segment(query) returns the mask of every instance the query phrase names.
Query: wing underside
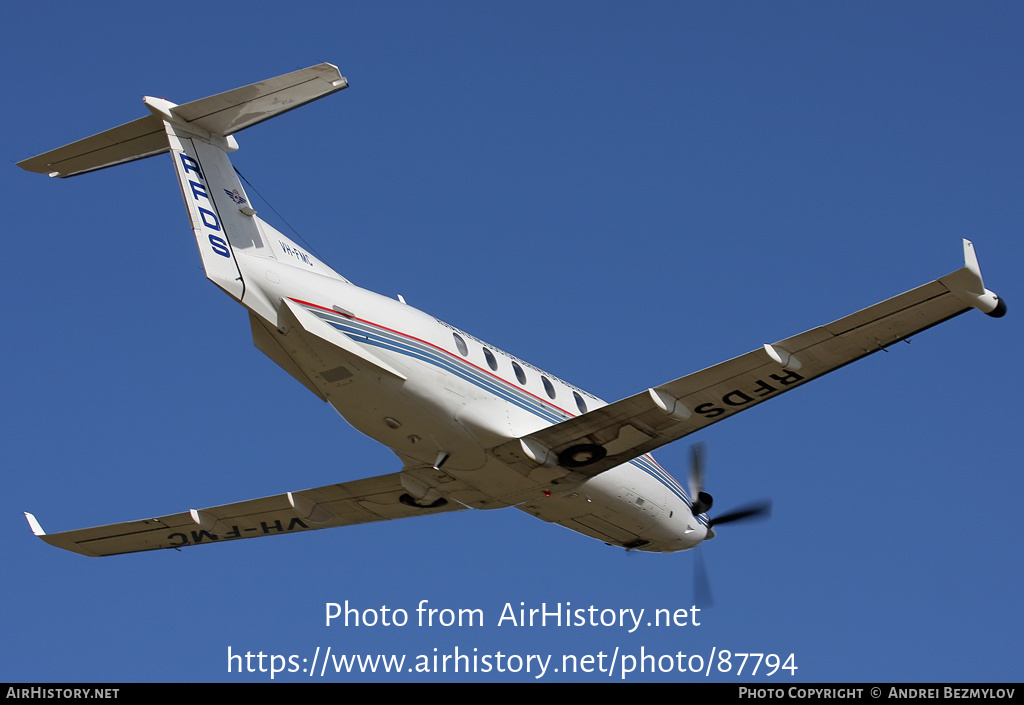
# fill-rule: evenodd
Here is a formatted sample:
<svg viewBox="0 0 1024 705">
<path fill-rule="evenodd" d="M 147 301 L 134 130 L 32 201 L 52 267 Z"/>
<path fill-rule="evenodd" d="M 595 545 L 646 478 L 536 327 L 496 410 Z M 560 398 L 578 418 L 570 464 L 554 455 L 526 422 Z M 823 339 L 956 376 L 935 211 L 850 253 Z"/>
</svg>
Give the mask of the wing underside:
<svg viewBox="0 0 1024 705">
<path fill-rule="evenodd" d="M 522 473 L 541 465 L 560 465 L 575 472 L 576 478 L 594 476 L 772 398 L 969 310 L 973 306 L 997 318 L 1005 312 L 1005 304 L 984 287 L 971 242 L 964 240 L 965 267 L 939 279 L 838 320 L 667 383 L 499 446 L 494 453 Z"/>
<path fill-rule="evenodd" d="M 51 534 L 46 534 L 33 515 L 26 513 L 33 532 L 51 545 L 88 556 L 105 556 L 159 549 L 174 548 L 314 530 L 441 513 L 466 509 L 463 505 L 452 503 L 429 507 L 416 506 L 409 500 L 398 473 L 349 482 L 158 517 Z"/>
</svg>

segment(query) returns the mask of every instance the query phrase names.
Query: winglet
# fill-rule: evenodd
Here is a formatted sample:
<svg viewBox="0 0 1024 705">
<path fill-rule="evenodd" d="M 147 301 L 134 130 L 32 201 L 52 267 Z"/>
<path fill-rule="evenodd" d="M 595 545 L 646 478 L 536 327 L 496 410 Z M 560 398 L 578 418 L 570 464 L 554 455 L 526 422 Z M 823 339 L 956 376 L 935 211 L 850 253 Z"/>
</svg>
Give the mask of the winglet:
<svg viewBox="0 0 1024 705">
<path fill-rule="evenodd" d="M 26 518 L 34 535 L 38 537 L 46 543 L 52 546 L 91 557 L 96 557 L 98 554 L 92 552 L 82 547 L 70 536 L 71 532 L 58 533 L 50 535 L 47 535 L 34 515 L 28 512 L 24 512 Z"/>
<path fill-rule="evenodd" d="M 33 514 L 28 512 L 24 512 L 26 518 L 34 535 L 38 537 L 42 537 L 45 536 L 45 532 Z"/>
<path fill-rule="evenodd" d="M 993 292 L 985 288 L 981 274 L 977 256 L 972 241 L 963 239 L 965 267 L 939 279 L 954 295 L 966 304 L 996 318 L 1004 316 L 1007 309 L 1005 302 Z"/>
<path fill-rule="evenodd" d="M 975 275 L 980 283 L 982 280 L 979 262 L 972 242 L 963 238 L 963 244 L 965 264 L 965 268 Z"/>
</svg>

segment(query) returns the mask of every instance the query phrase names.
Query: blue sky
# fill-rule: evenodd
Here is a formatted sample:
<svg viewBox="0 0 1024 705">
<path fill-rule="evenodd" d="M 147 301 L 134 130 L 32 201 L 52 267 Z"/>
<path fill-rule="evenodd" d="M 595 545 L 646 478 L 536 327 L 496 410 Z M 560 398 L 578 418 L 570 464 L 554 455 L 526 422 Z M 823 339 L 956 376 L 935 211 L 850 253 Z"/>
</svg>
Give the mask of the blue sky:
<svg viewBox="0 0 1024 705">
<path fill-rule="evenodd" d="M 793 655 L 798 671 L 751 679 L 771 685 L 800 681 L 1020 681 L 1023 575 L 1019 516 L 1022 264 L 1022 7 L 1016 3 L 303 3 L 255 3 L 184 13 L 115 2 L 12 6 L 3 22 L 6 269 L 4 371 L 5 491 L 0 499 L 0 549 L 5 559 L 0 681 L 263 681 L 269 674 L 228 674 L 227 652 L 397 654 L 542 654 L 759 652 Z M 147 517 L 396 471 L 394 455 L 358 433 L 252 347 L 245 313 L 204 279 L 169 161 L 160 157 L 61 182 L 25 173 L 14 162 L 143 115 L 142 94 L 185 102 L 323 61 L 339 65 L 350 89 L 240 134 L 234 163 L 323 259 L 356 283 L 406 301 L 611 401 L 846 315 L 961 267 L 961 237 L 974 239 L 988 286 L 1009 302 L 1009 316 L 998 321 L 974 311 L 655 454 L 683 480 L 690 439 L 709 444 L 709 489 L 722 509 L 769 496 L 775 503 L 771 521 L 724 527 L 704 549 L 716 599 L 697 626 L 637 629 L 496 626 L 505 603 L 644 610 L 691 607 L 693 554 L 633 555 L 512 511 L 472 512 L 171 552 L 86 560 L 33 539 L 21 513 L 32 510 L 49 532 Z M 324 603 L 347 601 L 362 608 L 480 608 L 484 627 L 325 627 Z M 524 673 L 401 674 L 407 680 L 534 680 Z M 390 680 L 393 676 L 281 674 L 275 680 Z M 543 680 L 621 680 L 618 673 L 547 674 Z M 703 675 L 631 674 L 625 680 L 707 681 Z"/>
</svg>

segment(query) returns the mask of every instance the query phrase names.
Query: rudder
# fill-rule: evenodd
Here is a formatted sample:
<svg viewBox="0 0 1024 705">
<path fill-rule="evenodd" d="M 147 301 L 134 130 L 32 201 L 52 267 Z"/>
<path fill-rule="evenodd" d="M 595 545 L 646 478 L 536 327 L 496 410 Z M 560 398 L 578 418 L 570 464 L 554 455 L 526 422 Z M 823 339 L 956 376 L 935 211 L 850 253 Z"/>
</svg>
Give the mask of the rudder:
<svg viewBox="0 0 1024 705">
<path fill-rule="evenodd" d="M 242 300 L 245 289 L 244 280 L 234 255 L 234 248 L 247 244 L 261 248 L 263 244 L 252 218 L 255 212 L 251 209 L 225 152 L 205 140 L 169 123 L 165 123 L 167 139 L 183 196 L 207 278 L 234 298 Z"/>
</svg>

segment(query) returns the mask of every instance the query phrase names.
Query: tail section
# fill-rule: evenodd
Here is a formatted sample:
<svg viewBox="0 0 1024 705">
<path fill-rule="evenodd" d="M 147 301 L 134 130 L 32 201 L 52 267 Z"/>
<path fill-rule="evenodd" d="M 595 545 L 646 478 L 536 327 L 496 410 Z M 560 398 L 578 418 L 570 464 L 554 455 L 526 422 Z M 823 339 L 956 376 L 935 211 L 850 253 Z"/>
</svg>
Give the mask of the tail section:
<svg viewBox="0 0 1024 705">
<path fill-rule="evenodd" d="M 243 298 L 246 287 L 235 256 L 235 249 L 264 248 L 253 218 L 255 212 L 250 206 L 225 151 L 207 140 L 167 121 L 165 139 L 173 156 L 177 175 L 207 278 L 240 302 Z"/>
<path fill-rule="evenodd" d="M 181 105 L 176 105 L 164 100 L 147 97 L 144 102 L 153 114 L 18 163 L 20 167 L 29 171 L 64 178 L 167 152 L 169 148 L 164 127 L 164 121 L 187 127 L 194 134 L 208 138 L 219 138 L 229 152 L 237 148 L 233 140 L 225 140 L 229 135 L 347 87 L 347 81 L 333 64 L 324 63 L 319 65 Z"/>
<path fill-rule="evenodd" d="M 326 63 L 181 105 L 148 96 L 143 101 L 152 114 L 19 163 L 26 170 L 63 178 L 85 173 L 170 151 L 207 277 L 234 298 L 242 301 L 246 286 L 234 254 L 238 251 L 274 259 L 278 245 L 285 254 L 301 253 L 307 265 L 339 276 L 297 249 L 283 236 L 268 240 L 260 232 L 278 233 L 257 218 L 226 153 L 239 148 L 231 134 L 347 87 L 347 81 L 332 64 Z"/>
</svg>

